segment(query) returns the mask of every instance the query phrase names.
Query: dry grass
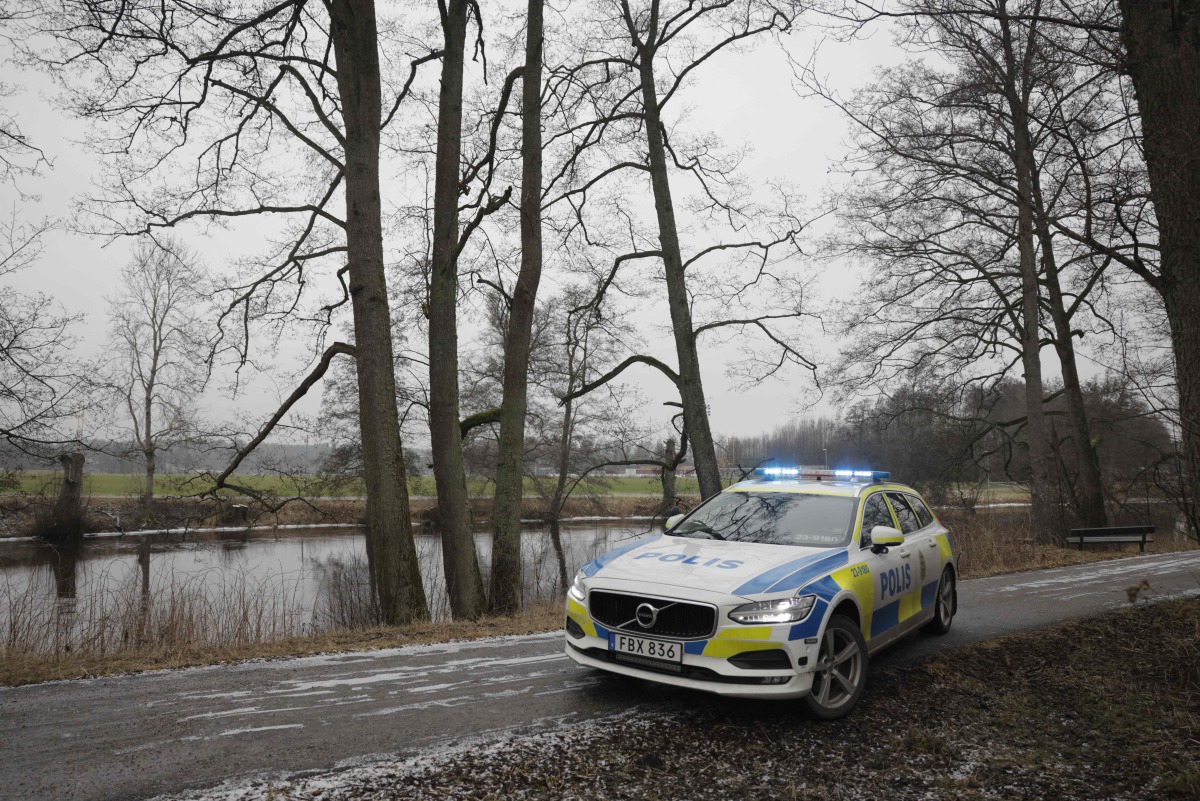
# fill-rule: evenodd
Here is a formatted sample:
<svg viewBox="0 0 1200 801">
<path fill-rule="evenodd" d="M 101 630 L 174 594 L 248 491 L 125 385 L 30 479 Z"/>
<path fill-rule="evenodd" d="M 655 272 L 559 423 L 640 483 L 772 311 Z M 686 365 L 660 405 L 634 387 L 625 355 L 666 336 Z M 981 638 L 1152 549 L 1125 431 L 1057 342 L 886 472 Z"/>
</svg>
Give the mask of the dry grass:
<svg viewBox="0 0 1200 801">
<path fill-rule="evenodd" d="M 378 627 L 355 631 L 337 631 L 238 644 L 209 645 L 199 641 L 151 645 L 141 650 L 103 654 L 74 651 L 59 651 L 53 654 L 37 653 L 5 653 L 0 661 L 0 686 L 157 670 L 229 663 L 255 659 L 273 659 L 394 647 L 406 645 L 480 639 L 497 636 L 531 634 L 555 629 L 562 625 L 562 602 L 541 602 L 513 617 L 485 617 L 476 621 L 420 622 L 398 627 Z"/>
<path fill-rule="evenodd" d="M 939 519 L 951 531 L 962 578 L 977 578 L 1000 574 L 1081 564 L 1138 555 L 1139 550 L 1136 544 L 1089 546 L 1083 550 L 1039 544 L 1031 533 L 1027 512 L 1008 510 L 988 510 L 972 513 L 955 510 L 939 510 Z M 1194 549 L 1195 541 L 1161 534 L 1147 548 L 1147 553 Z"/>
</svg>

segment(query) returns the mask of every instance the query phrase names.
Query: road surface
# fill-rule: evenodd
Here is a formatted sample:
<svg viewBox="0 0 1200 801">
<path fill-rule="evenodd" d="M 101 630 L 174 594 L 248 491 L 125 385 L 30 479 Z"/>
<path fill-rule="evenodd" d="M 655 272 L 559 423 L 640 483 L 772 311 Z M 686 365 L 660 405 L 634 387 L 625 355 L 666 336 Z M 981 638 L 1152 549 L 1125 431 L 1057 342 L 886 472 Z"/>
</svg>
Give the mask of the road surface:
<svg viewBox="0 0 1200 801">
<path fill-rule="evenodd" d="M 539 635 L 193 669 L 0 689 L 0 797 L 10 801 L 142 798 L 266 776 L 325 770 L 382 759 L 403 758 L 473 742 L 487 742 L 623 712 L 633 704 L 660 712 L 715 700 L 711 696 L 627 681 L 579 668 L 565 658 L 560 634 Z M 876 658 L 876 663 L 917 660 L 941 649 L 1095 614 L 1128 603 L 1124 588 L 1145 578 L 1154 586 L 1150 599 L 1200 594 L 1200 552 L 1145 556 L 961 582 L 959 613 L 950 636 L 910 638 Z"/>
</svg>

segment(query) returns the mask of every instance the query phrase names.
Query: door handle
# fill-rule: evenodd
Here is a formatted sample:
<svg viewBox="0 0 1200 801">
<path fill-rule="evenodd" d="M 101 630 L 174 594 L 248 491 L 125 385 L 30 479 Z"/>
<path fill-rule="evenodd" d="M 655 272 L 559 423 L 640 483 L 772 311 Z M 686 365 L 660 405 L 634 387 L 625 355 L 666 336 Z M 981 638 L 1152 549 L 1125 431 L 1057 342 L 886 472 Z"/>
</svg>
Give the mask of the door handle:
<svg viewBox="0 0 1200 801">
<path fill-rule="evenodd" d="M 931 541 L 927 543 L 927 547 L 931 548 L 935 548 L 939 547 L 937 541 Z"/>
<path fill-rule="evenodd" d="M 897 554 L 903 558 L 907 558 L 912 554 L 908 549 L 897 551 Z"/>
</svg>

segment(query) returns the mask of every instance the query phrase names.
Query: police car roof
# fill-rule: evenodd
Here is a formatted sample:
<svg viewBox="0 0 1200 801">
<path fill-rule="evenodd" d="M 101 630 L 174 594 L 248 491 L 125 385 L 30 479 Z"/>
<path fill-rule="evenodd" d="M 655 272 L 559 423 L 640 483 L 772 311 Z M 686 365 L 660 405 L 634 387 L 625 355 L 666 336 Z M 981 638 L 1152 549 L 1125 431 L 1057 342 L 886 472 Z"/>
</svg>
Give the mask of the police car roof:
<svg viewBox="0 0 1200 801">
<path fill-rule="evenodd" d="M 770 479 L 752 479 L 739 482 L 728 487 L 725 491 L 744 492 L 775 492 L 830 495 L 849 497 L 858 497 L 870 490 L 883 488 L 916 494 L 914 490 L 904 485 L 889 481 L 883 482 L 871 480 L 837 479 L 783 479 L 774 478 Z"/>
</svg>

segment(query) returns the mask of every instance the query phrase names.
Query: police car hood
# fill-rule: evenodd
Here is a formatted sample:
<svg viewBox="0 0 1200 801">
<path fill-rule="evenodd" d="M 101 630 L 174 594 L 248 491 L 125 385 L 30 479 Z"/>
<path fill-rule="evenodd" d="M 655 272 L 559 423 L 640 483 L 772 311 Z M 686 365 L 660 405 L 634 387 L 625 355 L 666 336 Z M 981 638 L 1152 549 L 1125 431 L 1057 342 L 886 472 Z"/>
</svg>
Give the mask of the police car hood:
<svg viewBox="0 0 1200 801">
<path fill-rule="evenodd" d="M 596 579 L 592 586 L 602 585 L 604 580 L 637 581 L 667 587 L 688 587 L 746 597 L 793 592 L 813 580 L 846 564 L 849 558 L 845 548 L 822 548 L 730 542 L 667 536 L 660 536 L 653 539 L 632 543 L 610 552 L 583 566 L 584 575 Z"/>
</svg>

